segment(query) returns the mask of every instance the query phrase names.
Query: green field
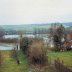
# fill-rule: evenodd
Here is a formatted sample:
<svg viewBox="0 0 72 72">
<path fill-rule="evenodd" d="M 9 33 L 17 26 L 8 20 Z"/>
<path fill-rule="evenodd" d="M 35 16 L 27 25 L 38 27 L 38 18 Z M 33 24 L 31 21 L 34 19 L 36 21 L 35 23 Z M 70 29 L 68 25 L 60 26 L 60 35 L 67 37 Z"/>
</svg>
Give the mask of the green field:
<svg viewBox="0 0 72 72">
<path fill-rule="evenodd" d="M 59 58 L 61 62 L 63 61 L 65 63 L 63 64 L 72 69 L 72 51 L 67 51 L 65 52 L 52 52 L 48 53 L 49 61 L 53 61 Z"/>
<path fill-rule="evenodd" d="M 11 57 L 11 52 L 13 51 L 2 51 L 1 54 L 2 52 L 2 57 L 3 61 L 1 62 L 3 62 L 1 70 L 3 71 L 1 72 L 28 72 L 29 67 L 28 62 L 25 56 L 20 52 L 18 52 L 18 57 L 21 63 L 21 64 L 18 65 L 16 61 L 16 60 Z"/>
<path fill-rule="evenodd" d="M 11 56 L 12 51 L 1 51 L 2 57 L 2 66 L 0 70 L 2 70 L 2 72 L 29 72 L 30 67 L 29 64 L 29 63 L 26 57 L 23 53 L 19 51 L 18 54 L 18 59 L 20 60 L 21 64 L 18 65 L 15 59 L 12 57 Z M 50 61 L 54 61 L 55 59 L 59 58 L 61 62 L 63 60 L 65 65 L 70 68 L 72 69 L 72 51 L 67 51 L 69 52 L 52 52 L 48 53 L 48 57 Z M 49 66 L 47 67 L 49 67 L 46 72 L 56 72 L 53 70 L 51 70 Z"/>
<path fill-rule="evenodd" d="M 38 69 L 37 71 L 36 67 L 31 67 L 31 65 L 24 54 L 20 51 L 18 53 L 18 59 L 20 60 L 21 64 L 18 65 L 15 59 L 14 57 L 13 59 L 12 55 L 11 57 L 12 51 L 0 51 L 2 56 L 1 61 L 2 59 L 2 67 L 0 67 L 0 72 L 52 72 L 56 72 L 54 69 L 49 66 L 46 68 L 45 69 L 45 70 L 43 69 L 45 68 L 40 69 L 43 70 L 45 71 L 42 71 L 41 71 Z M 33 70 L 34 71 L 32 71 L 32 70 Z"/>
</svg>

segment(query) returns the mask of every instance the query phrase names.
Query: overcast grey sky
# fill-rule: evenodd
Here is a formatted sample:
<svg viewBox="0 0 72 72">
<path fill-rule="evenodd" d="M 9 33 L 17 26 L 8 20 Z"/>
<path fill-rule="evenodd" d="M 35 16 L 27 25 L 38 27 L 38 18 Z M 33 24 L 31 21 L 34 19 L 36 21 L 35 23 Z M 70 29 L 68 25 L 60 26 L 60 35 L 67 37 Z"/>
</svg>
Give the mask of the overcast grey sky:
<svg viewBox="0 0 72 72">
<path fill-rule="evenodd" d="M 36 23 L 34 24 L 38 23 L 42 23 L 57 22 L 71 22 L 72 20 L 72 0 L 0 0 L 0 25 L 7 24 L 32 24 Z"/>
</svg>

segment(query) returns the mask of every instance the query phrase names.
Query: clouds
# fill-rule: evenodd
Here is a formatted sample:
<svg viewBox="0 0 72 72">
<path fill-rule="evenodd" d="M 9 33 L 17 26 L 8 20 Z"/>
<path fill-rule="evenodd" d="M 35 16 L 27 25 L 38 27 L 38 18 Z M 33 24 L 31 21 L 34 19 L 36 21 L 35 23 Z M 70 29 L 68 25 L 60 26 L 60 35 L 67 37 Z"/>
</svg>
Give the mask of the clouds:
<svg viewBox="0 0 72 72">
<path fill-rule="evenodd" d="M 16 3 L 14 0 L 0 0 L 0 22 L 1 26 L 3 24 L 11 24 L 16 23 L 16 5 L 15 7 Z"/>
<path fill-rule="evenodd" d="M 37 23 L 44 23 L 58 21 L 64 21 L 62 22 L 67 21 L 71 21 L 72 17 L 72 7 L 71 9 L 72 5 L 72 0 L 1 0 L 0 3 L 0 25 L 1 23 L 4 24 L 22 24 Z"/>
</svg>

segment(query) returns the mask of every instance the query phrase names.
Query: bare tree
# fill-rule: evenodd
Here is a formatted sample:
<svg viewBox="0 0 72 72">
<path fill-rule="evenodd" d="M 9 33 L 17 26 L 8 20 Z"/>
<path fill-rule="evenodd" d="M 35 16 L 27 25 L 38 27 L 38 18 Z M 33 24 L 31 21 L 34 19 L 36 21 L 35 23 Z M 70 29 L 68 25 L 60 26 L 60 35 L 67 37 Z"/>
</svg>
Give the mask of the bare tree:
<svg viewBox="0 0 72 72">
<path fill-rule="evenodd" d="M 54 24 L 51 28 L 50 33 L 50 37 L 53 37 L 53 40 L 55 48 L 56 51 L 60 51 L 60 50 L 62 47 L 62 42 L 63 44 L 62 40 L 64 37 L 65 28 L 64 28 L 62 24 Z"/>
<path fill-rule="evenodd" d="M 3 37 L 5 33 L 4 29 L 1 27 L 0 28 L 0 38 L 4 38 Z"/>
</svg>

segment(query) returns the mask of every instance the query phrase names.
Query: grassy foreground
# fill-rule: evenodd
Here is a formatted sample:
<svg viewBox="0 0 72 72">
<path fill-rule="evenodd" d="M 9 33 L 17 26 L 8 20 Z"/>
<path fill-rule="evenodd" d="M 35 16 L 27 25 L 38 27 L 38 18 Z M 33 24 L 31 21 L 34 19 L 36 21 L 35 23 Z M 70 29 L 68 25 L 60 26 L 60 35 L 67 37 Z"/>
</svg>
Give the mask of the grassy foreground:
<svg viewBox="0 0 72 72">
<path fill-rule="evenodd" d="M 3 60 L 3 64 L 1 70 L 2 68 L 2 72 L 28 72 L 28 66 L 29 68 L 28 63 L 28 62 L 25 56 L 20 52 L 18 52 L 18 57 L 21 63 L 19 66 L 16 61 L 16 60 L 11 57 L 11 51 L 4 51 L 0 52 L 2 53 Z"/>
<path fill-rule="evenodd" d="M 2 69 L 1 67 L 2 72 L 29 72 L 29 68 L 30 69 L 28 61 L 26 57 L 19 51 L 18 53 L 18 57 L 21 63 L 22 64 L 18 65 L 15 59 L 11 57 L 11 55 L 12 51 L 1 51 L 3 59 L 2 57 L 2 60 L 3 64 L 2 65 Z M 61 62 L 63 60 L 65 65 L 70 68 L 72 69 L 72 51 L 67 51 L 69 52 L 52 52 L 48 53 L 48 55 L 49 59 L 53 61 L 54 60 L 58 58 L 58 56 Z M 50 70 L 49 71 L 50 68 L 46 71 L 47 72 L 55 72 Z"/>
<path fill-rule="evenodd" d="M 19 66 L 16 61 L 12 56 L 11 58 L 11 55 L 12 51 L 1 51 L 2 57 L 2 67 L 0 68 L 0 72 L 57 72 L 53 70 L 54 69 L 48 66 L 47 69 L 46 67 L 44 71 L 40 71 L 40 70 L 38 71 L 35 66 L 35 68 L 30 67 L 29 63 L 27 59 L 22 52 L 19 51 L 18 54 L 18 59 L 20 60 L 21 64 Z M 42 70 L 44 69 L 40 69 Z"/>
<path fill-rule="evenodd" d="M 57 59 L 58 58 L 59 58 L 61 62 L 63 60 L 64 61 L 64 65 L 65 65 L 70 68 L 72 69 L 72 51 L 67 51 L 65 52 L 54 52 L 48 53 L 49 59 L 49 60 L 53 61 Z"/>
</svg>

